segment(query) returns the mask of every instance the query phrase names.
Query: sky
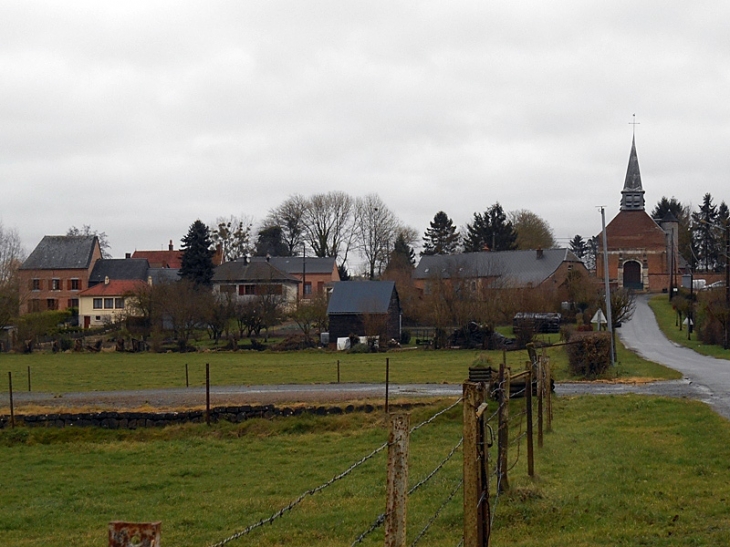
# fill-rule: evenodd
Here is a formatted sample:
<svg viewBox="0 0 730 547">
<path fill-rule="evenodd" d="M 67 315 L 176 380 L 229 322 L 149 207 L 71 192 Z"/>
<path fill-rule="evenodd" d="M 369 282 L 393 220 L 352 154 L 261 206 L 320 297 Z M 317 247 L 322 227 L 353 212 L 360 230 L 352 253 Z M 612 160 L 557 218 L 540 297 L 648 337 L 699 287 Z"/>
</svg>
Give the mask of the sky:
<svg viewBox="0 0 730 547">
<path fill-rule="evenodd" d="M 258 222 L 290 195 L 343 191 L 355 197 L 375 192 L 402 221 L 422 234 L 441 209 L 460 227 L 498 201 L 506 211 L 528 209 L 548 221 L 563 247 L 575 233 L 588 237 L 601 231 L 600 206 L 605 206 L 607 222 L 618 212 L 634 129 L 648 212 L 663 195 L 696 207 L 708 191 L 716 201 L 729 200 L 730 145 L 730 3 L 719 1 L 439 1 L 173 1 L 75 2 L 7 0 L 0 5 L 0 221 L 6 229 L 16 229 L 28 254 L 44 235 L 64 234 L 69 227 L 87 225 L 108 235 L 112 256 L 123 257 L 126 252 L 176 247 L 196 218 L 212 225 L 218 216 L 249 216 Z"/>
</svg>

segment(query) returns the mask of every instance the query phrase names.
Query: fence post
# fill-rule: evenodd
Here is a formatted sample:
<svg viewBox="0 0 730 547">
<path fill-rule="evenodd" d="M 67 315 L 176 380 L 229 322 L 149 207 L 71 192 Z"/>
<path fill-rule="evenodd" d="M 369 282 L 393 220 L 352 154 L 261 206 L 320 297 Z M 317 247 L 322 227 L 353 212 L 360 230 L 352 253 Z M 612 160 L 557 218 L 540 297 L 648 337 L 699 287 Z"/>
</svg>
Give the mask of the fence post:
<svg viewBox="0 0 730 547">
<path fill-rule="evenodd" d="M 408 468 L 409 434 L 410 424 L 409 415 L 405 413 L 392 413 L 390 417 L 390 423 L 388 455 L 386 513 L 385 528 L 385 547 L 404 547 L 406 543 L 406 517 L 408 482 Z"/>
<path fill-rule="evenodd" d="M 340 381 L 340 361 L 338 358 L 337 363 L 337 382 L 339 385 Z"/>
<path fill-rule="evenodd" d="M 543 448 L 543 404 L 544 386 L 543 367 L 542 358 L 537 358 L 537 375 L 538 415 L 538 447 Z"/>
<path fill-rule="evenodd" d="M 498 429 L 498 467 L 497 471 L 498 479 L 498 492 L 501 493 L 509 490 L 509 485 L 507 473 L 508 463 L 509 427 L 510 371 L 506 368 L 504 363 L 500 364 L 499 381 L 500 381 L 498 418 L 499 422 Z"/>
<path fill-rule="evenodd" d="M 11 428 L 15 428 L 14 409 L 13 395 L 12 378 L 12 373 L 8 370 L 9 393 L 10 414 L 11 420 Z"/>
<path fill-rule="evenodd" d="M 389 411 L 389 358 L 386 358 L 386 369 L 385 392 L 385 412 L 388 413 Z"/>
<path fill-rule="evenodd" d="M 486 443 L 483 438 L 482 415 L 485 409 L 486 387 L 484 383 L 464 382 L 463 387 L 463 481 L 464 547 L 483 547 L 489 545 L 490 529 L 490 517 L 487 458 L 487 450 Z"/>
<path fill-rule="evenodd" d="M 28 392 L 31 392 L 31 369 L 29 365 L 27 368 L 28 387 Z"/>
<path fill-rule="evenodd" d="M 547 402 L 546 406 L 547 424 L 546 431 L 551 433 L 552 429 L 552 392 L 551 369 L 550 359 L 546 355 L 545 360 L 545 374 L 546 378 L 545 385 Z"/>
<path fill-rule="evenodd" d="M 188 365 L 189 364 L 185 363 L 185 372 L 186 384 L 186 388 L 189 388 L 189 372 Z"/>
<path fill-rule="evenodd" d="M 209 367 L 209 363 L 206 363 L 206 423 L 209 427 L 210 423 L 210 380 Z"/>
<path fill-rule="evenodd" d="M 534 455 L 533 438 L 532 415 L 532 382 L 533 376 L 531 363 L 527 361 L 526 370 L 527 372 L 525 397 L 527 428 L 526 427 L 527 441 L 528 475 L 534 478 Z"/>
</svg>

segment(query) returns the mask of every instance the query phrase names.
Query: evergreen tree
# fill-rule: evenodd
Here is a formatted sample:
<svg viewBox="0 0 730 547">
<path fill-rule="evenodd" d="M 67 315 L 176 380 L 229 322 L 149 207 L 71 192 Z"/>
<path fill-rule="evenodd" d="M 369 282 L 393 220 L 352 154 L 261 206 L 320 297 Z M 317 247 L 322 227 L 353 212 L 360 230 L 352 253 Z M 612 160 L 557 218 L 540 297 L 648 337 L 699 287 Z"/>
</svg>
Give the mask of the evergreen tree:
<svg viewBox="0 0 730 547">
<path fill-rule="evenodd" d="M 188 233 L 182 240 L 182 248 L 183 252 L 180 273 L 181 278 L 191 280 L 196 287 L 201 286 L 210 286 L 214 268 L 212 260 L 213 253 L 210 232 L 208 226 L 199 220 L 196 220 L 190 227 Z"/>
<path fill-rule="evenodd" d="M 424 248 L 420 255 L 435 255 L 452 254 L 457 252 L 459 241 L 459 234 L 451 219 L 443 211 L 439 211 L 430 223 L 430 227 L 426 231 L 423 238 L 424 242 Z"/>
<path fill-rule="evenodd" d="M 256 256 L 290 256 L 290 250 L 288 245 L 283 239 L 283 231 L 281 226 L 277 225 L 273 225 L 261 229 L 258 234 L 257 239 L 255 253 Z"/>
<path fill-rule="evenodd" d="M 706 193 L 703 198 L 703 202 L 698 212 L 692 214 L 692 238 L 693 246 L 699 267 L 706 271 L 714 270 L 718 262 L 719 253 L 717 236 L 718 230 L 716 226 L 718 222 L 718 213 L 717 208 L 714 204 L 710 193 Z"/>
<path fill-rule="evenodd" d="M 653 210 L 651 215 L 654 220 L 658 222 L 665 218 L 669 212 L 678 220 L 678 246 L 679 254 L 686 260 L 694 264 L 693 248 L 692 243 L 691 216 L 689 207 L 684 205 L 674 197 L 670 198 L 662 197 Z"/>
<path fill-rule="evenodd" d="M 517 235 L 514 229 L 512 222 L 508 221 L 503 209 L 498 201 L 482 214 L 474 212 L 474 220 L 472 224 L 467 224 L 467 234 L 464 241 L 464 252 L 476 252 L 485 250 L 498 251 L 514 250 L 516 246 Z"/>
<path fill-rule="evenodd" d="M 579 258 L 583 258 L 588 249 L 588 246 L 584 239 L 580 235 L 576 234 L 573 239 L 569 242 L 570 250 Z"/>
<path fill-rule="evenodd" d="M 390 254 L 386 272 L 394 269 L 407 270 L 412 270 L 415 265 L 415 253 L 412 247 L 407 243 L 406 239 L 401 232 L 396 238 L 394 243 L 394 247 Z"/>
</svg>

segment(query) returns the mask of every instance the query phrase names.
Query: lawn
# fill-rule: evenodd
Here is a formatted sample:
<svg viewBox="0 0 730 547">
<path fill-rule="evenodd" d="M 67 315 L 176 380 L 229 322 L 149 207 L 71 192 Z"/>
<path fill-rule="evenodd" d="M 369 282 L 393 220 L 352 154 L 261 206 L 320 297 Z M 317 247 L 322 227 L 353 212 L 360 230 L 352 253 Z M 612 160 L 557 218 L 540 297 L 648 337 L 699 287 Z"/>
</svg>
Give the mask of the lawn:
<svg viewBox="0 0 730 547">
<path fill-rule="evenodd" d="M 210 545 L 271 514 L 308 489 L 320 485 L 385 442 L 387 435 L 382 414 L 254 420 L 243 424 L 190 425 L 137 431 L 20 429 L 0 431 L 0 456 L 5 469 L 0 490 L 0 544 L 27 547 L 104 545 L 109 520 L 162 521 L 163 545 L 190 547 Z M 634 396 L 557 398 L 553 433 L 546 435 L 544 449 L 536 451 L 536 480 L 526 477 L 524 451 L 511 472 L 512 490 L 495 503 L 492 544 L 520 546 L 657 545 L 727 545 L 730 541 L 730 515 L 725 508 L 730 495 L 730 424 L 699 402 Z M 278 520 L 229 545 L 349 545 L 384 510 L 385 454 L 380 453 L 342 480 L 309 498 Z M 443 459 L 461 436 L 461 410 L 459 406 L 412 435 L 410 455 L 410 485 L 422 478 Z M 461 457 L 459 452 L 433 479 L 408 500 L 408 541 L 409 545 L 461 477 Z M 421 545 L 454 547 L 462 536 L 460 490 L 422 540 Z M 412 424 L 419 423 L 450 402 L 445 401 L 413 411 Z M 368 537 L 363 545 L 382 545 L 381 529 Z"/>
<path fill-rule="evenodd" d="M 667 338 L 681 345 L 688 347 L 701 354 L 717 358 L 730 359 L 730 350 L 725 350 L 721 345 L 707 345 L 698 340 L 696 332 L 692 334 L 689 340 L 686 324 L 682 326 L 681 332 L 677 323 L 677 314 L 673 309 L 666 295 L 659 295 L 649 299 L 649 305 L 654 313 L 660 328 Z"/>
<path fill-rule="evenodd" d="M 505 356 L 512 370 L 523 369 L 528 358 L 526 351 L 514 351 L 504 354 L 499 351 L 482 352 L 466 350 L 437 350 L 412 349 L 378 354 L 354 354 L 309 350 L 294 352 L 257 351 L 176 353 L 68 353 L 0 354 L 0 391 L 8 393 L 8 372 L 12 372 L 14 391 L 26 391 L 28 387 L 28 371 L 30 367 L 31 387 L 33 391 L 56 393 L 176 387 L 185 387 L 185 368 L 187 363 L 190 386 L 205 385 L 205 365 L 210 363 L 211 385 L 245 385 L 333 383 L 337 381 L 338 361 L 341 382 L 384 382 L 386 359 L 390 362 L 390 381 L 394 383 L 462 383 L 468 376 L 468 368 L 481 353 L 486 353 L 496 367 Z M 678 377 L 674 371 L 646 361 L 619 346 L 617 367 L 609 372 L 608 378 L 650 377 L 662 379 Z M 569 379 L 566 354 L 562 347 L 547 348 L 556 380 Z M 557 335 L 544 341 L 557 342 Z"/>
</svg>

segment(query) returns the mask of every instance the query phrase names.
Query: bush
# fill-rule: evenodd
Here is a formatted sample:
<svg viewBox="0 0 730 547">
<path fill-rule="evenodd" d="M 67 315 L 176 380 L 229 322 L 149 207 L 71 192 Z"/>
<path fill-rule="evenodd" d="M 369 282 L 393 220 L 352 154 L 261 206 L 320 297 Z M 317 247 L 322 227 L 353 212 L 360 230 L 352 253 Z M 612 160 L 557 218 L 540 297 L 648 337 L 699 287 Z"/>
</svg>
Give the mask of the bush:
<svg viewBox="0 0 730 547">
<path fill-rule="evenodd" d="M 348 353 L 355 354 L 365 353 L 369 353 L 373 350 L 371 348 L 368 344 L 358 343 L 357 343 L 348 350 Z"/>
<path fill-rule="evenodd" d="M 407 329 L 403 329 L 401 332 L 400 343 L 403 345 L 407 345 L 410 343 L 411 337 L 411 331 Z"/>
<path fill-rule="evenodd" d="M 568 355 L 570 372 L 575 376 L 592 379 L 602 375 L 607 371 L 610 365 L 610 336 L 607 332 L 595 333 L 579 333 L 577 332 L 572 334 L 570 342 L 566 347 Z"/>
</svg>

